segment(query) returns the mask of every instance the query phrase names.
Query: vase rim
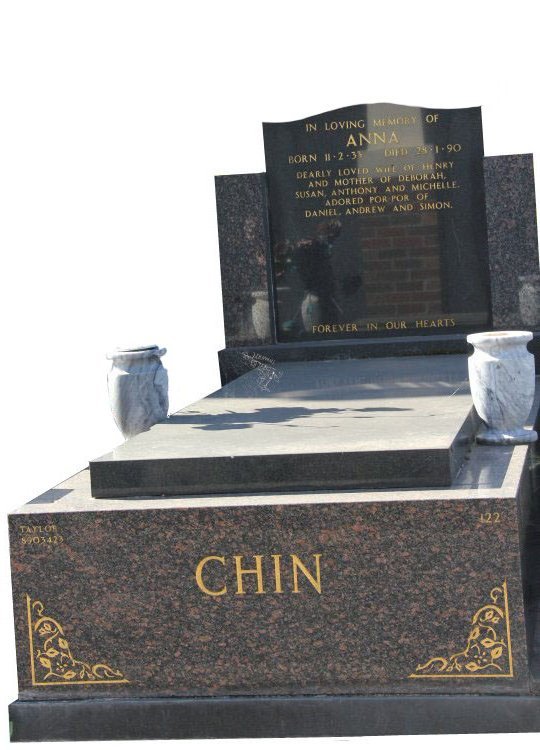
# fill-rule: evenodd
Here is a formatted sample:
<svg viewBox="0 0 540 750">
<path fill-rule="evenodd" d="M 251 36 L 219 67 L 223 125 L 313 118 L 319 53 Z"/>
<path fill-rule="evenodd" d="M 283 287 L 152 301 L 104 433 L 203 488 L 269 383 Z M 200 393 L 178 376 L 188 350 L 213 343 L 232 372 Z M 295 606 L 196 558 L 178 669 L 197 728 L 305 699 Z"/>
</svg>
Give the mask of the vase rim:
<svg viewBox="0 0 540 750">
<path fill-rule="evenodd" d="M 467 335 L 467 340 L 470 344 L 477 345 L 495 343 L 503 345 L 506 343 L 510 344 L 515 343 L 524 343 L 532 340 L 533 336 L 532 332 L 528 331 L 508 330 L 503 331 L 495 331 L 481 332 Z"/>
<path fill-rule="evenodd" d="M 146 345 L 133 346 L 125 347 L 117 347 L 115 351 L 124 352 L 140 351 L 160 348 L 155 344 L 148 344 Z"/>
<path fill-rule="evenodd" d="M 129 359 L 141 359 L 151 357 L 161 357 L 167 352 L 166 348 L 160 348 L 156 345 L 144 345 L 128 348 L 123 348 L 119 347 L 111 352 L 107 353 L 106 358 L 110 360 Z"/>
</svg>

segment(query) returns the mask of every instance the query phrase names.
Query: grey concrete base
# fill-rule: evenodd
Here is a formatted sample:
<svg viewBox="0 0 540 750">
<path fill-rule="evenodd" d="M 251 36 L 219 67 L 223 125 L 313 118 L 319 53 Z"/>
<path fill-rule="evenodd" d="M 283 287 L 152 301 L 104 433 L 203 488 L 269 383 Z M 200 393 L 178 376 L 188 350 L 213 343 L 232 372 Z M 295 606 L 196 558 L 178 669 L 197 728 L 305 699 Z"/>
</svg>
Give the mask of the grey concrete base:
<svg viewBox="0 0 540 750">
<path fill-rule="evenodd" d="M 352 360 L 270 365 L 262 360 L 255 369 L 208 397 L 179 412 L 89 464 L 94 497 L 263 492 L 295 490 L 449 486 L 459 470 L 477 428 L 468 387 L 466 356 L 449 355 L 360 361 Z"/>
<path fill-rule="evenodd" d="M 9 708 L 13 741 L 71 740 L 183 739 L 395 735 L 540 732 L 540 696 L 461 696 L 425 695 L 421 696 L 297 696 L 132 700 L 16 701 Z"/>
</svg>

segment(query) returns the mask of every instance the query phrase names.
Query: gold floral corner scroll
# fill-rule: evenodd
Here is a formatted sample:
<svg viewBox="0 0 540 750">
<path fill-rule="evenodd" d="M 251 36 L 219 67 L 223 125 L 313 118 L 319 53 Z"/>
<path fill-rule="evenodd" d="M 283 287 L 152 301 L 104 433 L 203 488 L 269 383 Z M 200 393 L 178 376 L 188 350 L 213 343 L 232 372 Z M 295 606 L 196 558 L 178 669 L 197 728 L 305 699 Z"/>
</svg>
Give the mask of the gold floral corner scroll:
<svg viewBox="0 0 540 750">
<path fill-rule="evenodd" d="M 505 580 L 501 585 L 492 589 L 489 596 L 490 601 L 478 609 L 472 617 L 470 629 L 464 649 L 448 656 L 436 656 L 417 666 L 410 678 L 473 678 L 514 677 L 513 667 L 507 583 Z"/>
<path fill-rule="evenodd" d="M 104 663 L 93 663 L 84 661 L 74 657 L 62 626 L 58 621 L 46 613 L 43 603 L 26 595 L 30 654 L 31 677 L 33 686 L 128 683 L 122 672 Z"/>
</svg>

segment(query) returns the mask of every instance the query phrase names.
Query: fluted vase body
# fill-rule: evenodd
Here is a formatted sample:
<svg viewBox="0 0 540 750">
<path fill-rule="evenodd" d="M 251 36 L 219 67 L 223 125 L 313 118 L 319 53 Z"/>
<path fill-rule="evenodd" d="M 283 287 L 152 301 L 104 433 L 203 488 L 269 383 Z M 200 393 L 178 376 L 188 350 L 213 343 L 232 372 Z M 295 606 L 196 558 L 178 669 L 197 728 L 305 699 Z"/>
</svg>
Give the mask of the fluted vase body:
<svg viewBox="0 0 540 750">
<path fill-rule="evenodd" d="M 166 349 L 159 349 L 156 345 L 136 348 L 115 350 L 106 356 L 112 362 L 108 377 L 108 388 L 111 411 L 118 427 L 126 439 L 134 436 L 166 418 L 168 413 L 168 376 L 160 358 L 166 353 Z"/>
<path fill-rule="evenodd" d="M 535 368 L 534 357 L 527 349 L 527 344 L 532 338 L 532 333 L 525 331 L 497 331 L 468 335 L 466 340 L 474 346 L 474 352 L 468 361 L 470 386 L 474 405 L 478 414 L 485 424 L 477 436 L 478 442 L 489 444 L 517 444 L 534 442 L 538 437 L 535 431 L 524 428 L 533 404 L 535 389 Z"/>
</svg>

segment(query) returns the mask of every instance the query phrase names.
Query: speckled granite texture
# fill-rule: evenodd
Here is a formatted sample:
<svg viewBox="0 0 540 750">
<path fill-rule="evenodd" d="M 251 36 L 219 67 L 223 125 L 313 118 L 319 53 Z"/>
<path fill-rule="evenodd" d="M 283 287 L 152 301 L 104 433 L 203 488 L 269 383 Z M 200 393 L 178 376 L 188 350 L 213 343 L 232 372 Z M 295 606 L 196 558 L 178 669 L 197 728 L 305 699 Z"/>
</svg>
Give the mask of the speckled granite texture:
<svg viewBox="0 0 540 750">
<path fill-rule="evenodd" d="M 376 501 L 328 502 L 220 507 L 207 500 L 206 505 L 137 510 L 137 501 L 124 501 L 131 510 L 54 513 L 28 513 L 10 516 L 14 600 L 20 697 L 25 700 L 93 697 L 215 695 L 434 693 L 527 693 L 529 683 L 524 630 L 517 505 L 515 498 L 475 499 L 474 492 L 468 500 Z M 243 568 L 255 568 L 254 555 L 262 555 L 263 593 L 257 593 L 256 575 L 244 576 L 244 595 L 238 594 L 233 555 L 242 555 Z M 314 555 L 320 555 L 320 593 L 301 571 L 295 594 L 290 554 L 297 555 L 317 581 Z M 224 558 L 224 564 L 214 559 L 204 569 L 204 584 L 212 590 L 228 589 L 221 597 L 205 594 L 196 584 L 195 571 L 200 560 L 211 555 Z M 481 629 L 485 662 L 479 661 L 479 633 L 473 633 L 479 618 L 488 629 Z M 281 583 L 276 585 L 273 555 L 281 555 Z M 450 657 L 469 645 L 469 652 L 455 660 Z M 507 613 L 509 617 L 511 655 L 508 646 Z M 33 680 L 29 628 L 32 632 Z M 448 676 L 439 667 L 453 667 Z M 502 593 L 507 586 L 508 608 Z"/>
<path fill-rule="evenodd" d="M 532 154 L 486 157 L 484 161 L 486 200 L 493 321 L 494 329 L 537 328 L 540 324 L 540 299 L 538 249 L 533 158 Z"/>
<path fill-rule="evenodd" d="M 219 176 L 215 180 L 225 332 L 226 346 L 241 346 L 273 342 L 273 317 L 270 313 L 271 309 L 269 275 L 269 246 L 266 180 L 264 174 L 254 174 Z"/>
</svg>

